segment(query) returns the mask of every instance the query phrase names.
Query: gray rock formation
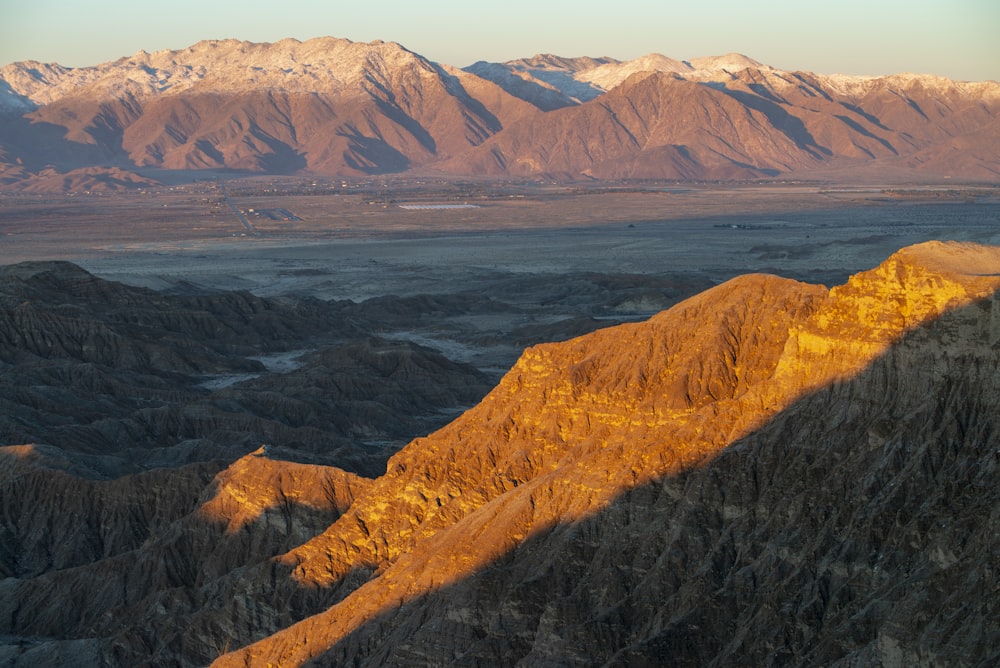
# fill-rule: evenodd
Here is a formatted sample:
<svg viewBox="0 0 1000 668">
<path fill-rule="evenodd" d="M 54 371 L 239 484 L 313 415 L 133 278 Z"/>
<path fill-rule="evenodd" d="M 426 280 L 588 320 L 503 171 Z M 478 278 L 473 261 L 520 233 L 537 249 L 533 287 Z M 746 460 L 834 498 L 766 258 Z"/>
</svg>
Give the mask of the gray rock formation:
<svg viewBox="0 0 1000 668">
<path fill-rule="evenodd" d="M 471 405 L 489 389 L 489 380 L 470 366 L 453 363 L 434 351 L 412 344 L 370 338 L 376 325 L 351 303 L 328 303 L 313 299 L 262 299 L 246 292 L 165 294 L 102 280 L 69 263 L 26 263 L 0 269 L 0 420 L 0 443 L 11 445 L 30 443 L 58 446 L 73 471 L 100 478 L 149 468 L 216 459 L 231 461 L 265 443 L 278 443 L 345 468 L 373 475 L 382 471 L 385 459 L 401 444 L 446 422 L 449 412 Z M 264 361 L 283 352 L 290 363 L 272 374 Z"/>
</svg>

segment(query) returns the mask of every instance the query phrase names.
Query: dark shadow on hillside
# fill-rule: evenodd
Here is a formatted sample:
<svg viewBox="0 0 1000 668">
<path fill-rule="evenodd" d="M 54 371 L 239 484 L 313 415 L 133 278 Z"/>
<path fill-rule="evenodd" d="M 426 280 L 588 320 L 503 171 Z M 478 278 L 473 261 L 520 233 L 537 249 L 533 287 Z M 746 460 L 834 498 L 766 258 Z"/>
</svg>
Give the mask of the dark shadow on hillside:
<svg viewBox="0 0 1000 668">
<path fill-rule="evenodd" d="M 249 131 L 250 136 L 266 145 L 270 152 L 261 154 L 260 159 L 261 170 L 270 174 L 292 174 L 307 167 L 307 162 L 304 154 L 295 150 L 292 146 L 274 137 L 260 128 L 255 124 L 251 124 Z M 219 152 L 213 148 L 217 154 Z"/>
<path fill-rule="evenodd" d="M 350 633 L 316 661 L 320 665 L 832 665 L 878 665 L 895 657 L 905 664 L 923 660 L 943 665 L 994 665 L 1000 657 L 1000 599 L 996 595 L 1000 540 L 992 520 L 1000 510 L 997 476 L 1000 469 L 1000 362 L 995 324 L 1000 305 L 995 298 L 963 308 L 910 333 L 857 376 L 809 394 L 702 466 L 629 491 L 594 516 L 542 530 L 483 569 L 449 586 L 405 602 Z M 439 568 L 448 555 L 432 555 L 426 568 Z"/>
<path fill-rule="evenodd" d="M 445 85 L 449 93 L 457 97 L 480 121 L 475 124 L 480 134 L 479 141 L 483 141 L 490 135 L 500 131 L 503 127 L 499 119 L 480 101 L 468 93 L 458 78 L 448 72 L 442 67 L 436 63 L 432 65 L 436 73 Z"/>
<path fill-rule="evenodd" d="M 362 173 L 371 175 L 406 171 L 410 166 L 409 159 L 402 153 L 380 138 L 366 136 L 351 124 L 346 124 L 343 129 L 337 130 L 337 134 L 349 140 L 349 152 L 344 153 L 343 158 L 348 166 Z"/>
<path fill-rule="evenodd" d="M 385 460 L 400 446 L 447 423 L 455 413 L 480 400 L 492 386 L 491 377 L 425 346 L 373 336 L 405 300 L 389 299 L 380 305 L 260 298 L 246 292 L 216 292 L 193 289 L 185 294 L 169 294 L 103 280 L 68 262 L 29 262 L 0 268 L 0 445 L 32 443 L 59 447 L 68 470 L 87 477 L 110 478 L 151 468 L 211 460 L 231 461 L 269 442 L 296 449 L 307 459 L 372 476 L 384 472 Z M 440 302 L 443 313 L 475 308 L 476 301 Z"/>
<path fill-rule="evenodd" d="M 66 139 L 67 128 L 51 123 L 34 121 L 26 115 L 18 117 L 5 117 L 0 124 L 0 143 L 4 148 L 8 162 L 20 161 L 26 170 L 34 172 L 49 168 L 65 171 L 94 165 L 115 166 L 127 169 L 134 169 L 135 165 L 121 149 L 121 144 L 105 143 L 99 140 L 112 140 L 115 135 L 113 128 L 90 128 L 98 144 L 84 144 Z"/>
<path fill-rule="evenodd" d="M 814 74 L 803 72 L 792 72 L 791 77 L 799 82 L 799 90 L 811 96 L 819 96 L 829 102 L 833 102 L 833 98 L 815 78 Z"/>
<path fill-rule="evenodd" d="M 337 472 L 316 467 L 313 504 L 294 502 L 279 491 L 276 501 L 245 521 L 206 512 L 221 491 L 213 476 L 223 468 L 215 463 L 160 470 L 111 481 L 87 481 L 47 467 L 44 460 L 26 449 L 18 454 L 0 450 L 0 497 L 4 500 L 0 534 L 4 537 L 0 560 L 0 650 L 2 665 L 206 665 L 229 647 L 246 644 L 335 603 L 370 577 L 373 569 L 360 564 L 335 588 L 303 590 L 292 584 L 289 571 L 270 560 L 321 533 L 351 504 L 350 481 L 336 479 Z M 279 469 L 276 478 L 256 480 L 256 485 L 282 485 L 282 479 L 303 474 Z M 11 664 L 3 660 L 14 647 L 17 660 Z M 240 511 L 231 501 L 227 512 Z"/>
<path fill-rule="evenodd" d="M 889 141 L 875 135 L 867 130 L 856 121 L 844 115 L 838 114 L 834 116 L 855 132 L 878 142 L 894 155 L 898 155 L 898 152 Z M 872 158 L 877 157 L 866 149 L 862 149 Z"/>
<path fill-rule="evenodd" d="M 846 109 L 862 117 L 880 129 L 887 131 L 892 131 L 888 127 L 883 124 L 879 118 L 856 105 L 841 101 L 840 104 Z"/>
<path fill-rule="evenodd" d="M 497 85 L 510 95 L 529 103 L 544 111 L 549 111 L 577 104 L 560 91 L 547 88 L 534 81 L 527 80 L 513 74 L 503 66 L 481 61 L 462 69 L 490 81 Z M 588 100 L 596 96 L 602 91 L 596 91 Z M 582 86 L 577 82 L 572 81 L 578 87 Z M 547 81 L 547 78 L 539 77 Z"/>
<path fill-rule="evenodd" d="M 225 165 L 225 156 L 210 140 L 203 138 L 195 141 L 194 146 L 196 150 L 208 158 L 212 162 L 209 164 L 214 164 L 220 167 Z"/>
<path fill-rule="evenodd" d="M 841 659 L 872 665 L 880 652 L 902 651 L 948 663 L 989 664 L 997 659 L 996 556 L 1000 547 L 990 520 L 1000 509 L 997 489 L 1000 379 L 995 323 L 1000 306 L 995 300 L 969 306 L 909 335 L 855 378 L 830 386 L 801 400 L 703 466 L 629 491 L 591 517 L 543 529 L 477 573 L 387 611 L 346 637 L 319 661 L 331 665 L 540 665 L 826 665 Z M 52 656 L 57 647 L 115 665 L 156 664 L 203 665 L 214 657 L 327 609 L 375 578 L 376 565 L 360 561 L 330 589 L 300 588 L 288 567 L 269 559 L 322 531 L 348 506 L 332 498 L 327 512 L 286 500 L 263 509 L 255 521 L 236 532 L 194 511 L 218 492 L 204 466 L 185 486 L 151 479 L 188 475 L 178 470 L 149 473 L 131 501 L 101 505 L 99 493 L 72 494 L 73 486 L 95 486 L 49 470 L 16 477 L 19 488 L 3 487 L 4 511 L 14 513 L 13 499 L 72 524 L 92 553 L 61 548 L 74 560 L 31 581 L 4 580 L 0 634 L 22 637 L 23 665 Z M 66 504 L 86 502 L 76 519 L 43 502 L 32 503 L 26 487 L 48 494 L 41 482 L 57 477 L 69 491 L 56 497 Z M 127 528 L 148 511 L 161 517 L 138 531 Z M 185 505 L 171 512 L 163 488 Z M 448 555 L 432 555 L 429 569 L 439 568 Z M 18 530 L 4 526 L 5 550 Z M 542 493 L 532 503 L 558 502 Z M 136 504 L 142 494 L 156 498 Z"/>
<path fill-rule="evenodd" d="M 774 127 L 787 137 L 800 149 L 806 152 L 814 158 L 820 160 L 832 156 L 832 152 L 829 148 L 819 145 L 801 120 L 786 111 L 779 102 L 774 99 L 766 88 L 758 85 L 750 85 L 755 93 L 733 90 L 722 85 L 712 87 L 722 93 L 728 95 L 744 106 L 762 113 Z"/>
<path fill-rule="evenodd" d="M 417 140 L 432 155 L 436 149 L 436 145 L 432 136 L 413 118 L 406 113 L 399 105 L 395 98 L 395 94 L 389 86 L 379 81 L 373 76 L 369 74 L 365 78 L 368 85 L 366 89 L 380 111 L 390 120 L 398 125 Z"/>
<path fill-rule="evenodd" d="M 436 153 L 436 143 L 430 133 L 413 118 L 403 111 L 393 99 L 387 100 L 373 96 L 376 106 L 388 119 L 395 123 L 416 139 L 420 145 L 432 155 Z"/>
</svg>

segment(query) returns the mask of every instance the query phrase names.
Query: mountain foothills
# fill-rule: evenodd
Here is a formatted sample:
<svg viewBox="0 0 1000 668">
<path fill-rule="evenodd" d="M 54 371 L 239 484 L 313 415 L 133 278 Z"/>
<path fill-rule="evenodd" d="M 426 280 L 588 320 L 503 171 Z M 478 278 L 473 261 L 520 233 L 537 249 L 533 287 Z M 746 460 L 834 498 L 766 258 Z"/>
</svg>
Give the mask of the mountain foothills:
<svg viewBox="0 0 1000 668">
<path fill-rule="evenodd" d="M 956 82 L 928 75 L 857 77 L 780 71 L 739 54 L 680 61 L 656 54 L 625 62 L 609 58 L 564 58 L 548 55 L 502 63 L 477 63 L 462 70 L 430 61 L 394 43 L 320 39 L 259 44 L 230 40 L 201 42 L 183 50 L 143 53 L 96 66 L 70 69 L 54 64 L 19 62 L 0 67 L 0 184 L 38 190 L 143 187 L 157 170 L 237 170 L 248 173 L 354 176 L 409 172 L 470 176 L 583 179 L 753 179 L 780 176 L 862 177 L 993 180 L 1000 174 L 1000 82 Z"/>
<path fill-rule="evenodd" d="M 565 341 L 531 346 L 477 405 L 393 455 L 377 478 L 346 471 L 327 462 L 289 461 L 280 447 L 259 448 L 230 463 L 192 462 L 104 479 L 65 469 L 47 447 L 9 445 L 0 454 L 4 504 L 0 561 L 0 663 L 7 665 L 385 665 L 993 665 L 1000 659 L 1000 537 L 995 530 L 1000 511 L 1000 294 L 1000 247 L 932 242 L 904 249 L 833 289 L 761 273 L 724 282 L 642 322 L 621 324 Z M 220 334 L 190 355 L 189 366 L 224 369 L 235 362 L 212 349 L 246 345 Z M 130 351 L 138 372 L 156 376 L 152 341 Z M 62 265 L 54 270 L 92 291 L 99 285 Z M 36 266 L 15 269 L 21 282 L 46 273 Z M 68 376 L 85 379 L 100 367 L 95 359 Z M 110 346 L 84 345 L 91 355 Z M 259 302 L 257 312 L 280 307 Z"/>
</svg>

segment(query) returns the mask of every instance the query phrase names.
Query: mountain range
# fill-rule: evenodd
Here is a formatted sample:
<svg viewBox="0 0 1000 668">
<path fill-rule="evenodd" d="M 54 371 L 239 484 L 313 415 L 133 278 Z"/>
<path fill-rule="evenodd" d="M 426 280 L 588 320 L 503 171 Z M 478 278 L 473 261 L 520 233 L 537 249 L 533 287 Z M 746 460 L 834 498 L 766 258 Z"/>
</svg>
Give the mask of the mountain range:
<svg viewBox="0 0 1000 668">
<path fill-rule="evenodd" d="M 1000 82 L 957 82 L 928 74 L 864 77 L 781 71 L 739 54 L 682 61 L 655 54 L 629 61 L 544 55 L 502 63 L 480 62 L 462 69 L 431 61 L 395 43 L 321 38 L 260 44 L 230 40 L 200 42 L 183 50 L 139 54 L 81 69 L 29 61 L 0 67 L 0 185 L 21 189 L 122 188 L 147 186 L 157 171 L 237 170 L 244 173 L 355 176 L 408 173 L 495 177 L 580 179 L 753 179 L 780 177 L 995 180 L 1000 171 Z"/>
<path fill-rule="evenodd" d="M 231 462 L 194 462 L 97 480 L 68 469 L 54 449 L 23 444 L 0 448 L 0 537 L 0 664 L 5 665 L 482 665 L 929 665 L 995 665 L 1000 658 L 998 427 L 1000 388 L 1000 248 L 970 244 L 930 242 L 906 248 L 833 288 L 762 274 L 745 275 L 717 285 L 645 320 L 606 328 L 568 340 L 531 346 L 483 399 L 443 427 L 409 442 L 372 478 L 323 463 L 288 460 L 280 447 L 262 447 Z M 61 279 L 98 296 L 116 289 L 66 265 L 24 265 L 7 270 L 8 288 L 40 294 Z M 221 335 L 189 358 L 202 366 L 223 363 L 219 350 L 251 343 Z M 279 304 L 256 302 L 253 332 L 262 331 Z M 140 331 L 131 356 L 138 365 L 157 344 Z M 219 297 L 222 315 L 252 306 L 239 294 Z M 91 359 L 72 374 L 82 392 L 100 361 Z M 124 332 L 137 324 L 112 312 L 104 318 Z M 219 410 L 253 394 L 217 396 Z"/>
</svg>

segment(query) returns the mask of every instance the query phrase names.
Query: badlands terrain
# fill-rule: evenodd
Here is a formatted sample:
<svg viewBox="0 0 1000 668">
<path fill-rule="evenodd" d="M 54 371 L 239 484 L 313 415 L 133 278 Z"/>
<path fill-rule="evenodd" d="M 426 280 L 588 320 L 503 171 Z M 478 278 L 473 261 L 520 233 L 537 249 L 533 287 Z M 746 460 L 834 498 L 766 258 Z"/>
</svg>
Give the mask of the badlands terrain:
<svg viewBox="0 0 1000 668">
<path fill-rule="evenodd" d="M 809 184 L 580 187 L 499 182 L 323 181 L 256 178 L 166 186 L 131 193 L 5 194 L 0 347 L 3 410 L 0 659 L 3 665 L 290 665 L 595 664 L 986 665 L 998 659 L 996 556 L 996 321 L 1000 201 L 992 187 L 851 187 Z"/>
</svg>

